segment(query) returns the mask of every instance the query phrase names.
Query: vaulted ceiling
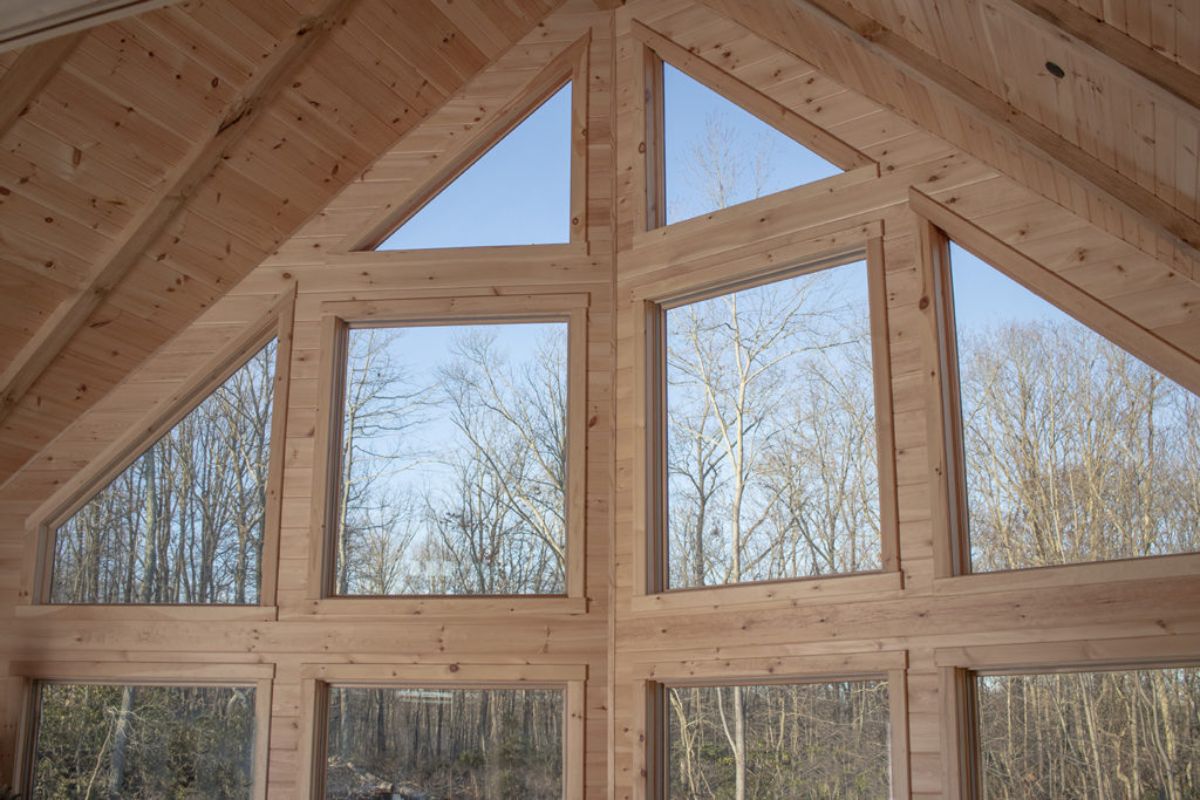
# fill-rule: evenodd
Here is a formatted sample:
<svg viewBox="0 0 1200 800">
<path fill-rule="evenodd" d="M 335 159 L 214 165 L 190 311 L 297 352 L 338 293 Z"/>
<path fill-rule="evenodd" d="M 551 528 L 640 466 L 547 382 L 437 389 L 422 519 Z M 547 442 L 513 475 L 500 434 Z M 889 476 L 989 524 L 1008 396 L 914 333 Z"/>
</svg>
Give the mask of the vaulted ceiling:
<svg viewBox="0 0 1200 800">
<path fill-rule="evenodd" d="M 58 2 L 83 10 L 57 30 L 26 20 L 0 18 L 0 483 L 286 240 L 378 157 L 541 22 L 562 0 L 197 0 L 143 3 L 146 12 L 112 19 L 87 2 Z M 710 5 L 1027 186 L 1194 279 L 1200 275 L 1200 3 L 1154 0 L 703 0 Z M 1190 317 L 1200 338 L 1200 308 Z"/>
</svg>

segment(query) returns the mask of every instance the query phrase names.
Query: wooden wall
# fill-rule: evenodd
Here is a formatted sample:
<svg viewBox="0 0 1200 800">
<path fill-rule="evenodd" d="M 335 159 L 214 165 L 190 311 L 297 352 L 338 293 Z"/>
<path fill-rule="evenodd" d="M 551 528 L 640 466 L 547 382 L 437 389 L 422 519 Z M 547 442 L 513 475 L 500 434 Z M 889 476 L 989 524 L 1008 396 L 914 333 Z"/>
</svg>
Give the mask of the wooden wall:
<svg viewBox="0 0 1200 800">
<path fill-rule="evenodd" d="M 0 490 L 0 662 L 92 662 L 246 663 L 274 665 L 268 783 L 271 798 L 293 797 L 304 766 L 301 677 L 312 663 L 586 665 L 586 797 L 633 798 L 642 784 L 637 677 L 687 661 L 732 677 L 758 658 L 792 658 L 807 664 L 874 658 L 900 672 L 907 708 L 900 796 L 950 797 L 956 748 L 947 724 L 943 668 L 958 661 L 1016 658 L 1077 663 L 1195 647 L 1200 630 L 1200 569 L 1194 556 L 1168 557 L 1138 564 L 1090 565 L 995 576 L 946 577 L 935 556 L 947 537 L 932 278 L 911 201 L 926 201 L 1008 265 L 1024 256 L 1145 332 L 1150 350 L 1191 381 L 1200 362 L 1200 284 L 1063 206 L 1030 191 L 709 7 L 684 0 L 636 0 L 611 13 L 588 0 L 570 0 L 383 156 L 240 284 L 49 445 Z M 586 561 L 586 614 L 527 614 L 483 600 L 484 611 L 339 615 L 315 610 L 307 583 L 320 363 L 319 310 L 325 300 L 561 293 L 588 294 Z M 635 601 L 634 555 L 644 542 L 636 467 L 642 405 L 638 390 L 638 300 L 655 285 L 676 286 L 856 249 L 873 248 L 884 268 L 900 568 L 892 583 L 867 592 L 839 590 L 834 578 L 820 592 L 714 591 L 703 606 L 648 609 Z M 283 477 L 278 594 L 275 605 L 247 613 L 177 609 L 37 609 L 20 596 L 32 515 L 170 397 L 176 388 L 292 287 L 297 290 Z M 878 165 L 656 231 L 645 231 L 642 58 L 635 20 L 682 47 L 834 136 Z M 437 177 L 438 159 L 485 144 L 495 122 L 537 84 L 546 67 L 586 36 L 587 103 L 576 118 L 584 235 L 566 245 L 395 253 L 351 253 L 355 240 Z M 10 678 L 0 701 L 0 781 L 10 765 L 19 715 L 18 681 Z"/>
</svg>

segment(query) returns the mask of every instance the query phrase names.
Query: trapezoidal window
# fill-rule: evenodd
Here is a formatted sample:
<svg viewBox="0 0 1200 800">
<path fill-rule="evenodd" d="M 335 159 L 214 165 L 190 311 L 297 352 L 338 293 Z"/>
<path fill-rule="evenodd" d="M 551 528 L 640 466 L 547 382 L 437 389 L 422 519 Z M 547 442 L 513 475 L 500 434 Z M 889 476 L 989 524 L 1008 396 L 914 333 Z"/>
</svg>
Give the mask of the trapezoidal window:
<svg viewBox="0 0 1200 800">
<path fill-rule="evenodd" d="M 839 798 L 882 798 L 890 796 L 890 706 L 886 679 L 823 682 L 662 686 L 662 707 L 656 715 L 662 722 L 664 764 L 660 764 L 664 798 L 737 797 L 762 798 L 834 797 Z"/>
<path fill-rule="evenodd" d="M 378 326 L 349 324 L 344 331 L 344 372 L 342 378 L 337 484 L 329 524 L 336 533 L 332 590 L 337 595 L 559 595 L 567 592 L 568 323 L 557 321 L 495 321 L 480 324 L 426 323 Z"/>
<path fill-rule="evenodd" d="M 255 789 L 256 691 L 254 686 L 199 686 L 123 685 L 41 682 L 35 684 L 35 729 L 31 760 L 30 798 L 105 797 L 140 798 L 196 797 L 217 798 L 252 798 Z"/>
<path fill-rule="evenodd" d="M 978 791 L 982 798 L 1187 798 L 1200 796 L 1200 669 L 1193 667 L 1099 671 L 975 675 L 974 681 Z"/>
<path fill-rule="evenodd" d="M 572 124 L 572 82 L 568 82 L 529 114 L 492 147 L 412 213 L 375 249 L 384 250 L 567 243 L 570 239 L 571 217 L 570 183 Z"/>
<path fill-rule="evenodd" d="M 659 527 L 665 529 L 665 563 L 653 591 L 875 571 L 882 569 L 881 504 L 868 273 L 865 261 L 812 270 L 780 280 L 659 308 L 660 392 L 657 442 L 650 449 L 666 449 L 659 467 L 665 495 Z"/>
<path fill-rule="evenodd" d="M 373 797 L 468 798 L 527 798 L 531 800 L 561 800 L 564 796 L 565 690 L 560 688 L 468 688 L 401 686 L 360 687 L 330 685 L 326 689 L 324 753 L 321 797 L 338 800 Z"/>
<path fill-rule="evenodd" d="M 965 483 L 965 523 L 968 533 L 970 570 L 983 572 L 1200 551 L 1200 398 L 957 245 L 950 244 L 953 316 L 959 381 L 961 478 Z"/>
<path fill-rule="evenodd" d="M 276 364 L 276 340 L 272 338 L 157 441 L 53 529 L 53 556 L 48 598 L 51 603 L 108 604 L 257 604 L 260 598 Z"/>
<path fill-rule="evenodd" d="M 662 73 L 663 178 L 665 189 L 665 223 L 670 224 L 696 217 L 787 189 L 840 174 L 843 170 L 807 147 L 664 61 Z"/>
</svg>

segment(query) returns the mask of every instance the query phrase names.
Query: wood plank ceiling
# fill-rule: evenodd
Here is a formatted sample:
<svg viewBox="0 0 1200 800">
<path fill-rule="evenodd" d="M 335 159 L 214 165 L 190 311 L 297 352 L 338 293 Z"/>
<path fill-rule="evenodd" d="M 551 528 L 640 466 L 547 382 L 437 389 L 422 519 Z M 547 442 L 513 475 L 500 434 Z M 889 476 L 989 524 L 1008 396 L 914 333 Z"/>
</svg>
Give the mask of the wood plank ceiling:
<svg viewBox="0 0 1200 800">
<path fill-rule="evenodd" d="M 543 19 L 562 0 L 192 0 L 0 55 L 0 484 L 130 371 L 264 259 L 373 160 Z M 1196 279 L 1200 272 L 1194 233 L 1200 229 L 1200 111 L 1193 96 L 1200 82 L 1200 3 L 1165 0 L 704 0 L 1012 177 Z M 942 87 L 922 82 L 921 65 L 938 72 Z M 1031 131 L 1040 144 L 1021 151 Z"/>
<path fill-rule="evenodd" d="M 539 23 L 561 0 L 193 0 L 0 54 L 0 483 L 147 357 L 260 262 L 384 150 Z"/>
</svg>

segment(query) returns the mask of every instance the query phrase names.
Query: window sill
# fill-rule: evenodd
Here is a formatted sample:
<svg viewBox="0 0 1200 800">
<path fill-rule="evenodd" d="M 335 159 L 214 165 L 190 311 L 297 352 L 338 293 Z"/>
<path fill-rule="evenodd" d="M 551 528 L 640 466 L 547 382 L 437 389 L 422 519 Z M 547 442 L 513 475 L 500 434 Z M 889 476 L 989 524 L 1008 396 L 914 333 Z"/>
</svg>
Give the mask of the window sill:
<svg viewBox="0 0 1200 800">
<path fill-rule="evenodd" d="M 384 597 L 331 597 L 309 600 L 305 611 L 285 610 L 280 618 L 292 621 L 325 617 L 339 620 L 431 616 L 479 617 L 484 616 L 579 616 L 587 613 L 587 599 L 583 597 L 540 596 Z"/>
<path fill-rule="evenodd" d="M 804 579 L 752 583 L 670 591 L 644 595 L 635 595 L 632 599 L 632 612 L 636 615 L 654 615 L 701 610 L 721 611 L 734 607 L 781 608 L 830 603 L 842 601 L 897 599 L 904 587 L 900 572 L 877 572 Z"/>
<path fill-rule="evenodd" d="M 31 604 L 14 606 L 14 616 L 20 619 L 40 619 L 49 621 L 121 623 L 166 621 L 179 622 L 250 622 L 273 621 L 278 618 L 278 608 L 274 606 L 247 606 L 237 605 L 215 606 L 177 605 L 124 605 L 120 606 L 96 604 Z"/>
<path fill-rule="evenodd" d="M 1185 553 L 1127 559 L 970 574 L 934 579 L 934 595 L 957 595 L 1017 591 L 1046 588 L 1061 588 L 1088 584 L 1159 579 L 1200 575 L 1200 553 Z"/>
</svg>

